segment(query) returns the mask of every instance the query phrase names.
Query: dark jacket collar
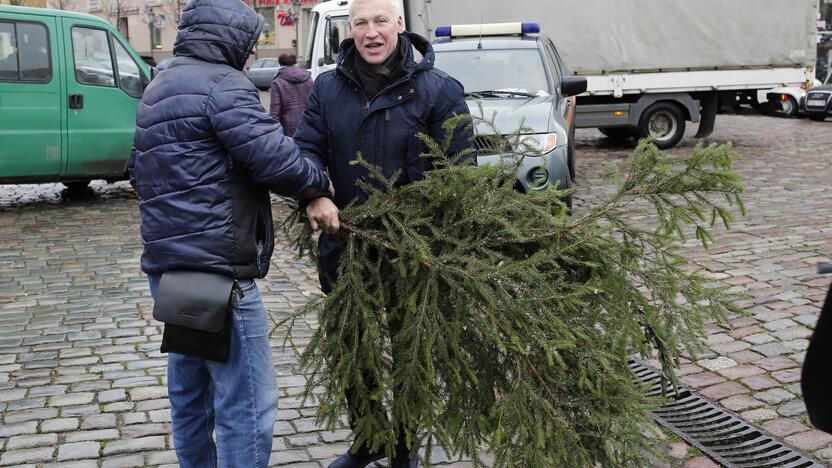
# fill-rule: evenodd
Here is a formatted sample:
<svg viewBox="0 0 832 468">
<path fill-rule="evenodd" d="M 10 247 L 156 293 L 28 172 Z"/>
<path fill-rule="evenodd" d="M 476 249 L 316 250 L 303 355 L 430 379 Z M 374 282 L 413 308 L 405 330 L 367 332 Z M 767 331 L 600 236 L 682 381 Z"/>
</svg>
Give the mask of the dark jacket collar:
<svg viewBox="0 0 832 468">
<path fill-rule="evenodd" d="M 174 45 L 174 55 L 190 57 L 212 63 L 226 64 L 238 70 L 242 70 L 251 51 L 256 44 L 263 27 L 264 18 L 240 0 L 190 0 L 182 14 L 176 39 Z"/>
<path fill-rule="evenodd" d="M 408 41 L 412 47 L 406 47 L 405 50 L 406 55 L 403 66 L 407 73 L 406 75 L 410 80 L 416 74 L 421 72 L 430 70 L 434 67 L 435 55 L 432 46 L 428 40 L 422 36 L 411 32 L 406 32 L 400 35 L 400 40 L 404 39 Z M 343 41 L 340 45 L 339 56 L 336 71 L 348 77 L 360 85 L 360 83 L 353 68 L 353 60 L 351 56 L 357 52 L 354 40 L 350 38 Z M 415 62 L 413 49 L 415 49 L 423 56 L 419 62 Z"/>
</svg>

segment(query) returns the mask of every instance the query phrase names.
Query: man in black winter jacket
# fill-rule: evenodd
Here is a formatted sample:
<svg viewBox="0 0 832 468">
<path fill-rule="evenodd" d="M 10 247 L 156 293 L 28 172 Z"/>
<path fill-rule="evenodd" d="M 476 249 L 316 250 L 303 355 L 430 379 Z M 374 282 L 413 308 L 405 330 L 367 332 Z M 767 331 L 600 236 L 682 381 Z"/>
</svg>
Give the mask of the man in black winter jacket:
<svg viewBox="0 0 832 468">
<path fill-rule="evenodd" d="M 257 91 L 241 71 L 262 30 L 263 18 L 239 0 L 190 0 L 182 15 L 174 48 L 175 60 L 148 85 L 138 109 L 134 149 L 129 165 L 130 180 L 140 199 L 141 232 L 144 249 L 140 264 L 149 277 L 151 293 L 155 298 L 162 273 L 172 270 L 200 270 L 230 276 L 238 283 L 232 303 L 232 328 L 228 363 L 221 363 L 175 353 L 168 355 L 168 383 L 174 443 L 181 467 L 266 467 L 270 456 L 277 403 L 277 389 L 269 343 L 270 323 L 253 279 L 267 275 L 274 242 L 269 191 L 307 201 L 326 195 L 331 185 L 323 170 L 303 157 L 291 139 L 285 137 L 280 125 L 261 107 Z"/>
<path fill-rule="evenodd" d="M 462 85 L 444 72 L 434 68 L 434 53 L 429 42 L 421 36 L 405 32 L 402 17 L 390 0 L 353 0 L 350 11 L 348 39 L 342 43 L 336 70 L 321 74 L 314 84 L 306 111 L 294 136 L 303 153 L 326 167 L 335 187 L 334 201 L 324 198 L 312 201 L 307 208 L 308 219 L 321 221 L 332 230 L 338 228 L 338 210 L 353 201 L 362 202 L 367 195 L 355 184 L 358 179 L 367 175 L 364 169 L 351 163 L 359 151 L 367 161 L 380 167 L 386 178 L 401 170 L 397 184 L 401 185 L 421 179 L 429 165 L 420 155 L 426 148 L 416 134 L 422 132 L 441 142 L 446 138 L 442 125 L 449 118 L 468 112 Z M 324 232 L 319 239 L 319 271 L 323 292 L 329 292 L 337 276 L 341 245 L 335 236 Z M 372 453 L 366 445 L 353 447 L 331 464 L 329 468 L 359 468 L 383 457 L 384 453 Z M 400 430 L 400 440 L 391 467 L 396 468 L 414 467 L 418 464 L 417 447 L 410 447 Z M 453 134 L 454 139 L 449 149 L 452 154 L 471 147 L 472 131 L 462 123 Z M 347 390 L 351 426 L 365 411 L 351 404 L 353 391 Z M 414 48 L 421 53 L 422 59 L 416 62 Z"/>
</svg>

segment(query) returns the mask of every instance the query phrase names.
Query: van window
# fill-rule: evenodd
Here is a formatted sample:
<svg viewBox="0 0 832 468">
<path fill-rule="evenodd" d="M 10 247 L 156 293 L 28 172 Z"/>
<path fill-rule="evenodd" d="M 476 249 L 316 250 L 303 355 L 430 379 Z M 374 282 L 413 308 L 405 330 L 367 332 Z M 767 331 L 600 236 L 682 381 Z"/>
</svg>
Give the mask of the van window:
<svg viewBox="0 0 832 468">
<path fill-rule="evenodd" d="M 113 42 L 116 54 L 119 82 L 119 87 L 132 97 L 140 98 L 143 90 L 142 78 L 142 73 L 139 67 L 120 42 L 114 39 Z"/>
<path fill-rule="evenodd" d="M 40 23 L 26 22 L 0 22 L 0 80 L 9 81 L 42 82 L 49 82 L 52 74 L 50 60 L 49 41 L 46 26 Z"/>
<path fill-rule="evenodd" d="M 76 80 L 82 84 L 113 87 L 116 85 L 109 42 L 106 30 L 74 26 L 72 31 L 73 54 Z"/>
</svg>

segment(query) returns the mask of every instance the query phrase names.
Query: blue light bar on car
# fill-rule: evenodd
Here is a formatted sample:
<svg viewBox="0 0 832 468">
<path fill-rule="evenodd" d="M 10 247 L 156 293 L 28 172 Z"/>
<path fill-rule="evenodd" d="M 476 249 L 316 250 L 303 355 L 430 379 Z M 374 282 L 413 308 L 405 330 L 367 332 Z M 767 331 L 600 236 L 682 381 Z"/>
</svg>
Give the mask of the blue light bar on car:
<svg viewBox="0 0 832 468">
<path fill-rule="evenodd" d="M 532 34 L 540 32 L 540 24 L 532 22 L 516 23 L 467 24 L 437 27 L 435 33 L 436 37 L 462 37 L 483 36 L 506 35 L 513 35 Z"/>
</svg>

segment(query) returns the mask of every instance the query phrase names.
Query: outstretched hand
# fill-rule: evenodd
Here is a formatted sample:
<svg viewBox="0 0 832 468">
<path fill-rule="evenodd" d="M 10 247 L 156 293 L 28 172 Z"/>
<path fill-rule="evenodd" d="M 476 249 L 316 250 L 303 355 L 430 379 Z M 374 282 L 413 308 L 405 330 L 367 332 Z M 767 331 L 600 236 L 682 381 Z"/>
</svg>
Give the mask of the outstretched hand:
<svg viewBox="0 0 832 468">
<path fill-rule="evenodd" d="M 313 231 L 317 232 L 322 228 L 327 232 L 332 234 L 336 232 L 340 229 L 339 214 L 339 210 L 331 199 L 324 197 L 320 197 L 310 201 L 306 208 L 306 213 Z M 330 193 L 335 193 L 330 183 Z"/>
</svg>

